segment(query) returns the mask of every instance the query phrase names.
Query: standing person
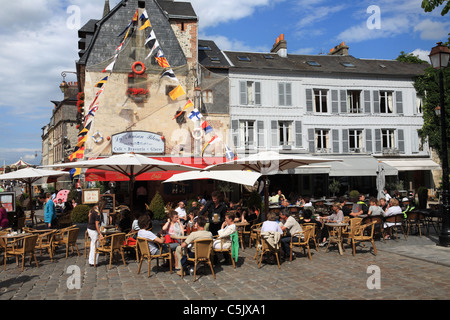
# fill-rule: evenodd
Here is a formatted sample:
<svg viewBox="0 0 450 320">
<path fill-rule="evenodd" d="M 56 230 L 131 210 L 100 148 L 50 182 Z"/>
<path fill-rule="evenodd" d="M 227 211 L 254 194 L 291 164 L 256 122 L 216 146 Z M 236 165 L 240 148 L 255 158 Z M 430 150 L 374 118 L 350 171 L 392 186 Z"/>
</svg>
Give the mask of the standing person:
<svg viewBox="0 0 450 320">
<path fill-rule="evenodd" d="M 384 191 L 385 199 L 386 202 L 390 202 L 388 201 L 392 198 L 390 194 L 389 194 L 387 189 L 385 187 Z"/>
<path fill-rule="evenodd" d="M 45 204 L 44 218 L 44 222 L 47 224 L 48 228 L 56 228 L 57 223 L 56 216 L 55 204 L 51 198 L 53 196 L 49 193 L 46 193 Z"/>
<path fill-rule="evenodd" d="M 100 225 L 102 220 L 102 216 L 101 212 L 102 212 L 106 204 L 106 200 L 101 199 L 97 204 L 97 205 L 92 208 L 89 213 L 88 219 L 87 230 L 89 236 L 91 240 L 90 246 L 89 257 L 89 265 L 94 267 L 94 262 L 98 260 L 99 254 L 95 254 L 95 250 L 97 246 L 98 248 L 98 244 L 97 240 L 102 240 L 103 238 L 100 229 Z"/>
<path fill-rule="evenodd" d="M 283 249 L 285 258 L 289 256 L 290 252 L 290 248 L 291 236 L 296 234 L 302 232 L 302 228 L 300 225 L 291 214 L 288 209 L 284 209 L 280 214 L 280 218 L 284 221 L 282 226 L 281 227 L 282 231 L 288 231 L 288 235 L 281 238 L 281 245 Z M 297 243 L 299 239 L 298 236 L 294 236 L 292 240 Z"/>
<path fill-rule="evenodd" d="M 0 201 L 0 229 L 4 229 L 8 228 L 9 224 L 9 222 L 7 214 L 6 207 L 5 209 Z"/>
<path fill-rule="evenodd" d="M 227 211 L 227 207 L 223 201 L 221 192 L 215 191 L 212 194 L 212 200 L 208 201 L 204 208 L 200 211 L 199 215 L 204 215 L 206 214 L 210 221 L 209 230 L 212 232 L 213 236 L 217 235 L 221 225 L 224 221 L 225 215 Z"/>
<path fill-rule="evenodd" d="M 178 214 L 178 216 L 180 220 L 181 224 L 185 225 L 184 224 L 187 218 L 187 214 L 186 212 L 185 205 L 184 201 L 180 201 L 178 204 L 178 206 L 175 210 Z"/>
</svg>

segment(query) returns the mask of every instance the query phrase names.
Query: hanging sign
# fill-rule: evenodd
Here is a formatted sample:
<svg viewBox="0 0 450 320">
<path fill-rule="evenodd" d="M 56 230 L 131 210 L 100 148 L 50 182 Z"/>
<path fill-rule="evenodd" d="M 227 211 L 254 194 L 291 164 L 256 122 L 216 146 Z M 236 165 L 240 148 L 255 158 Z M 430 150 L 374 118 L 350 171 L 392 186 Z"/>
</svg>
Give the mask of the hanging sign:
<svg viewBox="0 0 450 320">
<path fill-rule="evenodd" d="M 160 135 L 154 133 L 143 131 L 134 131 L 130 132 L 126 132 L 113 135 L 111 139 L 112 143 L 112 153 L 128 153 L 132 152 L 136 153 L 153 154 L 164 154 L 165 148 L 164 138 Z"/>
</svg>

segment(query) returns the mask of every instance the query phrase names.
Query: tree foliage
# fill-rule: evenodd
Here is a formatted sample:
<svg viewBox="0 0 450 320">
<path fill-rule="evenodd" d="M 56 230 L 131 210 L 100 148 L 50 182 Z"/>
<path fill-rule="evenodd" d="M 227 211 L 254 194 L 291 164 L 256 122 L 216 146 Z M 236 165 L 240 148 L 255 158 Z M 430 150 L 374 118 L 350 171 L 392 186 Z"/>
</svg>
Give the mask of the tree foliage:
<svg viewBox="0 0 450 320">
<path fill-rule="evenodd" d="M 441 12 L 441 16 L 443 16 L 449 12 L 450 8 L 450 0 L 423 0 L 422 3 L 421 7 L 423 8 L 425 12 L 430 12 L 441 5 L 445 4 Z"/>
<path fill-rule="evenodd" d="M 403 51 L 402 50 L 400 54 L 396 59 L 397 61 L 409 63 L 413 63 L 418 64 L 427 63 L 427 61 L 425 61 L 419 58 L 419 56 L 415 55 L 412 53 L 408 53 L 408 54 Z"/>
</svg>

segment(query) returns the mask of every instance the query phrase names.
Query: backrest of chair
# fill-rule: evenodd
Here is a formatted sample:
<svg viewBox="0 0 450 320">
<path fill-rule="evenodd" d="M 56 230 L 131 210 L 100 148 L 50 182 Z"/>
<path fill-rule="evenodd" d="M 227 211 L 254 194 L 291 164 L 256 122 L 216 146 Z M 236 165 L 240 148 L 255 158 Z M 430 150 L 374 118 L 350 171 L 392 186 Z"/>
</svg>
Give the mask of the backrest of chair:
<svg viewBox="0 0 450 320">
<path fill-rule="evenodd" d="M 78 235 L 80 229 L 78 228 L 72 228 L 68 230 L 68 235 L 67 240 L 68 238 L 68 243 L 75 243 L 77 241 Z"/>
<path fill-rule="evenodd" d="M 114 250 L 119 249 L 122 247 L 125 240 L 125 233 L 118 233 L 113 235 L 112 234 L 111 245 L 111 249 Z"/>
<path fill-rule="evenodd" d="M 256 223 L 252 225 L 251 228 L 251 232 L 254 232 L 255 229 L 261 228 L 261 227 L 263 223 Z"/>
<path fill-rule="evenodd" d="M 419 218 L 419 212 L 415 211 L 409 211 L 411 212 L 407 212 L 407 220 L 418 220 Z"/>
<path fill-rule="evenodd" d="M 311 236 L 314 231 L 315 227 L 315 226 L 311 224 L 312 225 L 308 225 L 304 226 L 303 231 L 303 233 L 304 237 L 302 242 L 308 243 Z"/>
<path fill-rule="evenodd" d="M 38 237 L 38 235 L 32 235 L 24 237 L 23 242 L 23 252 L 25 253 L 29 253 L 34 252 L 36 244 Z"/>
<path fill-rule="evenodd" d="M 213 240 L 211 239 L 200 239 L 194 241 L 195 255 L 196 260 L 203 259 L 201 260 L 209 259 L 211 253 Z"/>
<path fill-rule="evenodd" d="M 147 255 L 150 256 L 149 242 L 148 239 L 143 238 L 139 237 L 137 239 L 137 243 L 139 250 L 143 255 Z"/>
<path fill-rule="evenodd" d="M 306 227 L 310 226 L 312 227 L 310 233 L 310 237 L 313 238 L 315 237 L 315 233 L 316 225 L 315 223 L 305 223 L 302 225 Z M 305 230 L 304 228 L 303 230 Z"/>
<path fill-rule="evenodd" d="M 17 229 L 22 229 L 25 225 L 25 221 L 26 217 L 25 216 L 23 217 L 18 218 L 17 223 Z"/>
</svg>

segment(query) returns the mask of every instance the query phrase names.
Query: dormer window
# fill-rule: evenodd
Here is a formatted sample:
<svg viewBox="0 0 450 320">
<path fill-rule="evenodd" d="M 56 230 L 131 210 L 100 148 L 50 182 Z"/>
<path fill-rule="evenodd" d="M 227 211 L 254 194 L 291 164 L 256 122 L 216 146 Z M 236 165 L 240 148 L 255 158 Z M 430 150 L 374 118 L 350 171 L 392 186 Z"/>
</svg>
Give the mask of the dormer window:
<svg viewBox="0 0 450 320">
<path fill-rule="evenodd" d="M 237 57 L 239 61 L 244 61 L 249 62 L 252 60 L 247 56 L 237 56 Z"/>
<path fill-rule="evenodd" d="M 349 62 L 341 62 L 341 63 L 344 67 L 351 68 L 355 68 L 355 65 Z"/>
<path fill-rule="evenodd" d="M 315 61 L 306 61 L 307 64 L 311 66 L 318 67 L 322 66 L 317 62 Z"/>
</svg>

